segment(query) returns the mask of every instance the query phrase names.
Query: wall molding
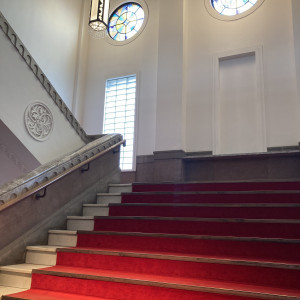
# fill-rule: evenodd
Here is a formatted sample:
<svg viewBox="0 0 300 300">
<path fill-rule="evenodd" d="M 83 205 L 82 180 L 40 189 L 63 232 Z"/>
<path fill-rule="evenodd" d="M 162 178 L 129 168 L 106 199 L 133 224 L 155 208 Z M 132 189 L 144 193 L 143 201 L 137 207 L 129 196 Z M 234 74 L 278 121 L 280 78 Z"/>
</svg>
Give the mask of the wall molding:
<svg viewBox="0 0 300 300">
<path fill-rule="evenodd" d="M 256 83 L 257 87 L 256 92 L 256 105 L 261 110 L 259 111 L 260 115 L 259 118 L 261 130 L 260 143 L 260 149 L 259 151 L 263 152 L 267 151 L 266 132 L 266 119 L 265 106 L 264 87 L 263 64 L 263 47 L 260 45 L 237 49 L 216 53 L 213 57 L 213 96 L 212 94 L 213 102 L 213 119 L 212 129 L 213 145 L 213 153 L 217 155 L 222 153 L 220 149 L 221 148 L 220 125 L 220 118 L 221 114 L 220 109 L 220 93 L 219 89 L 220 85 L 220 62 L 232 59 L 250 56 L 253 55 L 255 56 L 255 61 Z"/>
<path fill-rule="evenodd" d="M 285 146 L 269 147 L 267 148 L 267 152 L 273 152 L 271 153 L 278 152 L 299 152 L 299 145 L 294 145 L 296 146 Z"/>
<path fill-rule="evenodd" d="M 86 133 L 60 96 L 51 83 L 27 49 L 10 25 L 1 12 L 0 13 L 0 27 L 17 51 L 21 56 L 37 78 L 48 94 L 52 99 L 55 104 L 60 110 L 70 124 L 83 141 L 86 143 L 90 142 L 102 136 L 103 135 L 87 135 Z"/>
</svg>

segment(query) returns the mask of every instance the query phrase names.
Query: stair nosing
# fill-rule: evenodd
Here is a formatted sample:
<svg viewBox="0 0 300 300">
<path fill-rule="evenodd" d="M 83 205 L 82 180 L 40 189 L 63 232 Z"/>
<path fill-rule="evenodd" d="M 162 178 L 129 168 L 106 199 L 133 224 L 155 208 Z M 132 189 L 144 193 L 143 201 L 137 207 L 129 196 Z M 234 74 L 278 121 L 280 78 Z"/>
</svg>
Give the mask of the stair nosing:
<svg viewBox="0 0 300 300">
<path fill-rule="evenodd" d="M 123 184 L 119 183 L 121 184 L 108 184 L 108 187 L 130 187 L 133 185 L 130 183 Z"/>
<path fill-rule="evenodd" d="M 83 204 L 83 207 L 98 207 L 105 208 L 109 208 L 110 204 Z"/>
<path fill-rule="evenodd" d="M 10 265 L 4 266 L 0 266 L 0 272 L 6 272 L 22 274 L 32 274 L 33 270 L 41 269 L 44 268 L 50 267 L 52 266 L 48 265 L 32 264 L 22 263 L 24 264 Z M 23 268 L 21 267 L 25 265 L 30 266 L 29 268 Z"/>
<path fill-rule="evenodd" d="M 72 235 L 76 236 L 77 234 L 77 229 L 76 231 L 72 230 L 48 230 L 48 234 L 53 234 L 66 235 L 70 235 L 74 236 Z"/>
<path fill-rule="evenodd" d="M 57 253 L 57 250 L 60 248 L 67 248 L 63 246 L 48 245 L 48 247 L 42 246 L 27 246 L 26 249 L 27 251 L 42 252 Z"/>
<path fill-rule="evenodd" d="M 77 220 L 93 220 L 96 218 L 93 216 L 67 216 L 67 220 L 74 220 L 72 219 Z"/>
<path fill-rule="evenodd" d="M 121 196 L 122 193 L 98 193 L 95 195 L 100 196 L 109 196 L 107 197 L 114 196 Z"/>
</svg>

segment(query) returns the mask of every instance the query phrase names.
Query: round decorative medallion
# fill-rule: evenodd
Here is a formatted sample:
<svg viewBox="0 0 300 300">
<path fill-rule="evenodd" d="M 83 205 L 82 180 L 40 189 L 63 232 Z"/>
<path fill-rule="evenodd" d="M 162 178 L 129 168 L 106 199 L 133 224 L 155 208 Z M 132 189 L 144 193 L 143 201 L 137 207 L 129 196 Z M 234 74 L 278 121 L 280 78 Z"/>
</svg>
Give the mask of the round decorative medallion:
<svg viewBox="0 0 300 300">
<path fill-rule="evenodd" d="M 53 119 L 52 114 L 50 110 L 45 104 L 38 102 L 34 102 L 27 107 L 25 113 L 25 124 L 28 131 L 31 136 L 35 139 L 39 141 L 45 141 L 49 136 L 53 128 Z"/>
</svg>

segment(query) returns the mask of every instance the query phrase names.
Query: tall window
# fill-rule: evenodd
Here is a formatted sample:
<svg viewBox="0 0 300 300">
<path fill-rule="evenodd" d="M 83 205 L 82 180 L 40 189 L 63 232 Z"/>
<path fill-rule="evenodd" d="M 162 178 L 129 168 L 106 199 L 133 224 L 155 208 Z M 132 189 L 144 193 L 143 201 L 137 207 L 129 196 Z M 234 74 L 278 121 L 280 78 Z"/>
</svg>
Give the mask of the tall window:
<svg viewBox="0 0 300 300">
<path fill-rule="evenodd" d="M 132 170 L 134 166 L 134 143 L 135 121 L 136 84 L 136 75 L 131 75 L 131 76 L 109 79 L 106 81 L 105 104 L 104 114 L 103 133 L 107 134 L 110 133 L 119 133 L 123 135 L 124 139 L 126 139 L 126 147 L 121 147 L 120 160 L 120 166 L 121 170 Z"/>
</svg>

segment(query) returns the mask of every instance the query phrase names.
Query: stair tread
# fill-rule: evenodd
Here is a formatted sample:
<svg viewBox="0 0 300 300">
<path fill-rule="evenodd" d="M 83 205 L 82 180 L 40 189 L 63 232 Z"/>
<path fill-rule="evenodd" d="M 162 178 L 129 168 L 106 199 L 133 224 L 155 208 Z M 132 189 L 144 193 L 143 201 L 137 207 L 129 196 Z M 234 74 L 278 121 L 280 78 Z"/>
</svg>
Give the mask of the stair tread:
<svg viewBox="0 0 300 300">
<path fill-rule="evenodd" d="M 295 244 L 300 244 L 300 239 L 275 238 L 252 237 L 248 237 L 226 236 L 200 235 L 177 234 L 165 233 L 153 233 L 133 232 L 129 232 L 107 231 L 88 231 L 80 230 L 76 233 L 80 234 L 99 235 L 109 235 L 132 236 L 155 237 L 173 238 L 184 239 L 193 239 L 216 240 L 224 240 L 245 241 L 268 242 L 284 243 Z"/>
<path fill-rule="evenodd" d="M 38 269 L 50 267 L 46 265 L 29 264 L 25 263 L 23 264 L 10 265 L 4 266 L 0 266 L 0 271 L 13 272 L 22 273 L 31 274 L 34 269 Z"/>
<path fill-rule="evenodd" d="M 14 287 L 2 286 L 0 284 L 0 300 L 2 295 L 7 295 L 9 294 L 21 292 L 27 290 L 27 289 L 18 288 Z"/>
<path fill-rule="evenodd" d="M 300 194 L 300 190 L 296 190 L 290 189 L 292 190 L 248 190 L 250 191 L 244 190 L 240 191 L 232 190 L 234 191 L 229 190 L 219 191 L 147 191 L 143 192 L 139 191 L 127 192 L 123 192 L 122 195 L 155 195 L 207 195 L 213 194 L 211 195 L 220 194 L 222 195 L 227 194 L 232 195 L 239 194 L 237 195 L 249 194 L 253 195 L 260 194 L 280 194 L 284 195 L 289 194 Z"/>
<path fill-rule="evenodd" d="M 68 221 L 69 220 L 71 219 L 80 220 L 94 220 L 94 216 L 67 216 Z"/>
<path fill-rule="evenodd" d="M 18 265 L 0 267 L 0 271 L 26 272 L 28 278 L 32 272 L 36 288 L 44 288 L 48 285 L 38 285 L 39 280 L 48 280 L 52 274 L 54 282 L 68 285 L 70 281 L 59 277 L 75 278 L 72 282 L 79 282 L 82 278 L 97 281 L 97 286 L 102 286 L 103 282 L 159 287 L 194 292 L 197 298 L 199 292 L 222 294 L 233 295 L 258 299 L 300 299 L 300 288 L 297 275 L 300 270 L 300 257 L 298 253 L 300 242 L 298 232 L 300 221 L 296 212 L 300 204 L 300 180 L 276 185 L 275 181 L 267 181 L 266 190 L 260 180 L 256 186 L 249 181 L 241 181 L 241 185 L 235 184 L 226 186 L 231 182 L 196 182 L 178 183 L 153 184 L 152 191 L 146 192 L 147 186 L 143 189 L 143 183 L 135 184 L 140 192 L 130 192 L 133 184 L 109 184 L 113 193 L 98 193 L 97 196 L 116 196 L 121 198 L 109 198 L 90 204 L 83 204 L 84 212 L 99 216 L 67 216 L 69 229 L 82 228 L 86 230 L 49 230 L 52 238 L 73 240 L 69 247 L 57 246 L 28 246 L 26 250 L 41 252 L 41 257 L 58 252 L 58 261 L 61 265 L 51 266 L 26 264 L 25 271 Z M 109 300 L 101 297 L 76 295 L 74 290 L 65 289 L 65 293 L 50 291 L 57 286 L 48 284 L 49 290 L 31 289 L 3 299 L 17 299 L 48 300 L 60 299 L 87 300 Z M 200 217 L 196 214 L 184 213 L 188 210 L 210 212 L 212 208 L 227 211 L 242 211 L 253 210 L 258 211 L 260 219 L 254 219 L 243 214 L 241 219 L 232 213 L 229 218 L 223 213 L 210 218 L 211 214 L 205 213 Z M 281 219 L 277 216 L 260 214 L 268 208 L 275 211 L 280 207 L 283 212 L 292 210 L 294 214 L 286 215 Z M 109 207 L 112 216 L 101 216 L 106 214 L 96 208 L 105 208 L 106 212 Z M 157 214 L 158 207 L 175 213 Z M 96 229 L 109 231 L 88 231 L 92 222 Z M 253 228 L 267 237 L 256 237 Z M 240 270 L 248 270 L 249 274 L 238 275 Z M 282 229 L 283 233 L 277 234 L 277 228 Z M 235 275 L 226 276 L 227 270 Z M 272 280 L 264 280 L 268 274 Z M 146 232 L 131 232 L 139 229 Z M 236 246 L 234 252 L 230 246 Z M 122 198 L 124 203 L 117 203 Z M 276 234 L 269 234 L 271 229 Z M 260 278 L 255 278 L 260 271 Z M 89 294 L 88 287 L 84 293 Z M 290 216 L 294 219 L 283 219 Z M 164 238 L 163 244 L 158 243 Z M 75 241 L 78 235 L 77 247 Z M 107 293 L 101 296 L 108 297 Z M 160 233 L 164 231 L 173 233 Z M 187 271 L 186 266 L 191 266 Z M 113 300 L 117 295 L 112 295 Z M 118 232 L 122 230 L 130 232 Z"/>
<path fill-rule="evenodd" d="M 300 297 L 300 290 L 284 289 L 272 287 L 259 286 L 229 282 L 207 280 L 203 280 L 187 278 L 144 274 L 96 269 L 73 267 L 55 266 L 46 269 L 33 271 L 34 273 L 39 274 L 58 276 L 65 276 L 75 278 L 120 282 L 156 286 L 162 286 L 168 288 L 173 288 L 186 290 L 219 292 L 224 293 L 234 291 L 243 295 L 251 294 L 252 295 L 282 295 L 292 297 Z"/>
<path fill-rule="evenodd" d="M 133 185 L 130 183 L 126 184 L 128 183 L 123 184 L 119 183 L 117 184 L 108 184 L 109 188 L 110 186 L 113 187 L 130 187 Z"/>
<path fill-rule="evenodd" d="M 285 207 L 300 207 L 300 203 L 111 203 L 109 204 L 85 204 L 82 206 L 101 206 L 106 207 L 110 206 L 133 207 L 184 207 L 247 207 L 265 207 L 267 208 L 272 207 L 276 207 L 280 208 Z"/>
<path fill-rule="evenodd" d="M 77 233 L 77 231 L 73 230 L 49 230 L 48 233 L 53 234 L 59 234 L 72 235 L 76 235 Z"/>
<path fill-rule="evenodd" d="M 179 221 L 193 221 L 198 222 L 196 221 L 207 222 L 221 222 L 242 223 L 281 223 L 300 224 L 300 219 L 260 219 L 238 218 L 209 218 L 187 217 L 168 217 L 146 216 L 96 216 L 92 217 L 88 216 L 86 217 L 78 216 L 80 217 L 71 216 L 66 218 L 70 219 L 109 219 L 113 220 L 117 219 L 126 220 L 156 220 Z"/>
<path fill-rule="evenodd" d="M 56 253 L 58 248 L 66 248 L 62 246 L 46 245 L 38 245 L 36 246 L 28 246 L 26 247 L 27 251 L 36 251 L 45 252 Z"/>
<path fill-rule="evenodd" d="M 83 204 L 83 207 L 98 207 L 107 208 L 111 205 L 109 204 Z"/>
<path fill-rule="evenodd" d="M 7 299 L 18 299 L 45 300 L 55 300 L 59 299 L 64 300 L 114 300 L 112 299 L 102 298 L 89 296 L 67 293 L 58 292 L 46 290 L 32 289 L 19 293 L 4 297 Z"/>
<path fill-rule="evenodd" d="M 95 195 L 100 196 L 121 196 L 121 193 L 98 193 Z"/>
<path fill-rule="evenodd" d="M 160 183 L 154 182 L 133 182 L 132 185 L 160 185 L 171 184 L 178 185 L 193 184 L 197 184 L 218 183 L 267 183 L 280 182 L 287 183 L 285 182 L 292 183 L 300 183 L 300 179 L 294 178 L 290 179 L 271 179 L 273 180 L 267 179 L 253 179 L 233 180 L 204 180 L 198 181 L 200 180 L 184 181 L 185 182 L 179 181 L 174 181 L 158 182 Z M 230 154 L 228 155 L 223 155 L 226 156 L 230 156 Z M 247 154 L 241 154 L 244 155 L 249 155 Z"/>
<path fill-rule="evenodd" d="M 126 251 L 118 249 L 114 249 L 85 247 L 76 247 L 72 248 L 64 248 L 58 249 L 58 252 L 69 252 L 76 253 L 95 254 L 112 256 L 133 257 L 144 258 L 163 259 L 167 260 L 188 261 L 201 262 L 208 263 L 231 264 L 242 265 L 255 266 L 266 267 L 279 268 L 296 269 L 300 269 L 300 262 L 298 261 L 267 260 L 263 259 L 253 259 L 238 257 L 220 256 L 200 255 L 183 253 L 151 251 L 147 250 L 143 251 Z"/>
</svg>

